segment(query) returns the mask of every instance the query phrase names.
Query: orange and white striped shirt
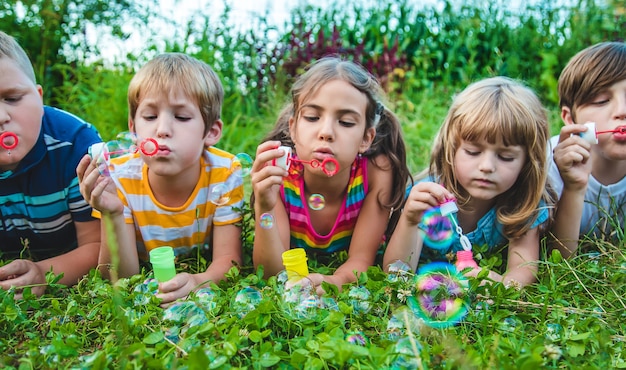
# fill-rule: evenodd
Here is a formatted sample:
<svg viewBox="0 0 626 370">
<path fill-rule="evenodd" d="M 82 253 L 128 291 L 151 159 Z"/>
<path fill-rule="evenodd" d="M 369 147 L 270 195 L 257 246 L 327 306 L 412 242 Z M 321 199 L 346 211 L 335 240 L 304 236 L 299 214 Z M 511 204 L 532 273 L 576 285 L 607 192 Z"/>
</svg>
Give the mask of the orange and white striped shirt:
<svg viewBox="0 0 626 370">
<path fill-rule="evenodd" d="M 176 255 L 186 254 L 196 247 L 204 248 L 211 244 L 213 226 L 233 224 L 241 220 L 240 210 L 243 205 L 243 181 L 240 175 L 234 173 L 232 164 L 234 156 L 225 151 L 210 146 L 200 159 L 202 171 L 198 183 L 187 201 L 181 207 L 169 207 L 162 204 L 156 199 L 149 185 L 147 175 L 148 167 L 138 153 L 117 158 L 111 160 L 111 176 L 117 185 L 118 193 L 124 205 L 124 221 L 135 226 L 137 249 L 141 259 L 148 260 L 147 252 L 157 247 L 164 246 L 173 246 Z M 97 210 L 93 216 L 101 217 Z M 210 201 L 217 194 L 218 200 Z"/>
</svg>

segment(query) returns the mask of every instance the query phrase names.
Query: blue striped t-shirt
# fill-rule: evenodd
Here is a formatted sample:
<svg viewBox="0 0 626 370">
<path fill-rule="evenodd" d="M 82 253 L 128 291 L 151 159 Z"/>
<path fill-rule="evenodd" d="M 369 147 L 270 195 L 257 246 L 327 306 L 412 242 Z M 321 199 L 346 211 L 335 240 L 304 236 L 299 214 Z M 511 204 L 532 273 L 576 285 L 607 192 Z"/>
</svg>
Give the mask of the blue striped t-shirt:
<svg viewBox="0 0 626 370">
<path fill-rule="evenodd" d="M 81 222 L 93 220 L 90 207 L 80 194 L 76 172 L 76 167 L 90 145 L 101 140 L 96 130 L 89 124 L 74 115 L 52 107 L 45 107 L 40 135 L 35 145 L 14 171 L 0 172 L 0 243 L 1 259 L 7 260 L 19 257 L 26 239 L 29 247 L 24 257 L 30 257 L 35 261 L 59 255 L 77 247 L 77 240 L 74 222 Z"/>
</svg>

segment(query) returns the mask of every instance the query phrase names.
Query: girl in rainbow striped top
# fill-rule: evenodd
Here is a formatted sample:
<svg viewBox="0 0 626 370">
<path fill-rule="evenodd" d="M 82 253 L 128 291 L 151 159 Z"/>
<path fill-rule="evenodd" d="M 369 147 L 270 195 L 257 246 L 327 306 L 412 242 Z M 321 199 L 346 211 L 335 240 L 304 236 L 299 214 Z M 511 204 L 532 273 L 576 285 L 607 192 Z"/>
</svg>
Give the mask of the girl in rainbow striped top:
<svg viewBox="0 0 626 370">
<path fill-rule="evenodd" d="M 312 258 L 314 253 L 329 253 L 346 249 L 349 258 L 331 275 L 310 274 L 309 278 L 319 293 L 324 293 L 320 283 L 324 281 L 339 286 L 356 280 L 356 274 L 364 271 L 374 263 L 376 254 L 383 240 L 391 210 L 399 208 L 403 201 L 404 188 L 410 179 L 410 173 L 406 164 L 406 152 L 398 118 L 381 103 L 384 93 L 374 77 L 358 64 L 336 58 L 326 57 L 311 65 L 292 87 L 292 102 L 283 110 L 274 129 L 258 147 L 252 170 L 253 202 L 256 223 L 253 257 L 255 267 L 262 265 L 266 276 L 271 276 L 284 269 L 280 254 L 291 248 L 304 248 Z M 290 166 L 275 165 L 276 161 L 288 154 Z M 318 164 L 331 161 L 332 171 Z"/>
</svg>

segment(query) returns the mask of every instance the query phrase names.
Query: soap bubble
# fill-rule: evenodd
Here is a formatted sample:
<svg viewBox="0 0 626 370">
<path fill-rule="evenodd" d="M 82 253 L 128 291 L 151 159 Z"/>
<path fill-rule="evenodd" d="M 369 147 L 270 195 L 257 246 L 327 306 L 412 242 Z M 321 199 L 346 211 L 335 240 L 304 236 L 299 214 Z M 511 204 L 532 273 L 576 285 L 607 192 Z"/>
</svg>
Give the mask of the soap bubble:
<svg viewBox="0 0 626 370">
<path fill-rule="evenodd" d="M 423 236 L 424 244 L 432 249 L 443 250 L 447 249 L 452 243 L 454 239 L 454 227 L 449 217 L 453 216 L 442 216 L 439 207 L 434 207 L 425 211 L 419 226 Z"/>
<path fill-rule="evenodd" d="M 253 160 L 251 156 L 245 153 L 239 153 L 235 155 L 232 161 L 231 169 L 234 174 L 240 177 L 248 176 L 251 172 L 253 163 Z"/>
<path fill-rule="evenodd" d="M 459 322 L 464 318 L 468 311 L 469 302 L 467 302 L 468 296 L 465 288 L 467 280 L 454 266 L 447 263 L 435 262 L 424 266 L 420 268 L 415 278 L 413 295 L 407 298 L 407 303 L 416 316 L 422 319 L 430 326 L 437 328 L 443 328 L 451 326 Z"/>
<path fill-rule="evenodd" d="M 400 260 L 396 260 L 388 266 L 388 271 L 387 280 L 390 282 L 404 281 L 404 282 L 408 281 L 409 277 L 411 276 L 410 272 L 411 270 L 410 266 L 406 263 Z"/>
<path fill-rule="evenodd" d="M 209 195 L 209 201 L 217 206 L 221 206 L 227 204 L 230 200 L 228 189 L 227 185 L 223 184 L 219 184 L 212 186 Z"/>
<path fill-rule="evenodd" d="M 556 323 L 550 323 L 546 324 L 546 331 L 545 335 L 547 340 L 554 341 L 552 342 L 557 341 L 561 339 L 563 334 L 563 328 L 560 324 Z"/>
<path fill-rule="evenodd" d="M 153 296 L 158 293 L 158 284 L 159 284 L 157 280 L 153 278 L 148 278 L 141 283 L 136 286 L 133 291 L 138 294 L 135 297 L 133 301 L 134 305 L 144 305 L 149 303 Z"/>
<path fill-rule="evenodd" d="M 283 309 L 286 314 L 293 319 L 312 319 L 316 317 L 317 311 L 321 304 L 320 300 L 311 284 L 296 284 L 291 287 L 284 290 L 282 294 L 283 302 Z"/>
<path fill-rule="evenodd" d="M 419 335 L 424 324 L 423 320 L 419 319 L 407 306 L 399 306 L 393 313 L 387 324 L 387 338 L 392 341 L 398 341 L 399 338 L 405 335 Z"/>
<path fill-rule="evenodd" d="M 516 331 L 517 325 L 518 323 L 516 319 L 512 317 L 507 317 L 502 320 L 499 325 L 499 329 L 504 332 L 514 333 Z"/>
<path fill-rule="evenodd" d="M 345 340 L 350 343 L 362 346 L 366 346 L 368 344 L 368 340 L 366 336 L 363 333 L 359 332 L 352 332 L 347 334 L 346 335 Z"/>
<path fill-rule="evenodd" d="M 246 314 L 255 309 L 262 299 L 262 295 L 260 291 L 256 288 L 252 287 L 245 287 L 238 292 L 233 299 L 231 307 L 237 314 L 242 319 Z"/>
<path fill-rule="evenodd" d="M 423 368 L 420 357 L 421 345 L 415 338 L 404 337 L 397 342 L 394 347 L 394 352 L 398 355 L 391 365 L 390 369 L 396 370 L 397 369 L 410 370 Z"/>
<path fill-rule="evenodd" d="M 128 131 L 124 131 L 117 134 L 115 140 L 120 143 L 120 147 L 123 148 L 127 149 L 132 147 L 136 145 L 137 139 L 137 135 Z"/>
<path fill-rule="evenodd" d="M 353 286 L 350 290 L 348 294 L 350 298 L 350 302 L 352 306 L 355 313 L 359 314 L 364 313 L 368 313 L 371 308 L 370 300 L 371 294 L 367 288 L 362 286 Z"/>
<path fill-rule="evenodd" d="M 259 224 L 261 228 L 266 229 L 270 229 L 273 227 L 274 223 L 274 219 L 272 215 L 268 213 L 264 213 L 260 216 L 259 220 Z"/>
<path fill-rule="evenodd" d="M 309 197 L 308 201 L 309 207 L 313 210 L 320 210 L 324 208 L 325 204 L 325 198 L 320 194 L 313 194 Z"/>
<path fill-rule="evenodd" d="M 215 292 L 210 288 L 206 287 L 198 289 L 195 293 L 195 300 L 200 307 L 206 310 L 210 311 L 214 311 L 217 307 L 217 296 Z"/>
</svg>

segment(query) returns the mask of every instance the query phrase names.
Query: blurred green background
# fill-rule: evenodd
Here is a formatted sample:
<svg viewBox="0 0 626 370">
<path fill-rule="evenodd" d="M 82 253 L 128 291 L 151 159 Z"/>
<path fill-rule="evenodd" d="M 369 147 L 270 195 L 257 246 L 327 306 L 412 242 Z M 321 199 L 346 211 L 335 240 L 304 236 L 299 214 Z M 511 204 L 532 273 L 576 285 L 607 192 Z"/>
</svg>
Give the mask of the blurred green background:
<svg viewBox="0 0 626 370">
<path fill-rule="evenodd" d="M 16 37 L 33 61 L 39 83 L 44 87 L 45 102 L 72 112 L 93 123 L 106 141 L 127 128 L 126 90 L 130 79 L 137 68 L 158 53 L 166 51 L 184 52 L 208 62 L 221 77 L 226 93 L 223 111 L 224 134 L 218 146 L 233 153 L 244 152 L 252 155 L 261 138 L 273 124 L 281 107 L 285 102 L 291 81 L 310 62 L 325 55 L 334 54 L 359 62 L 378 77 L 388 93 L 391 108 L 401 117 L 412 171 L 418 172 L 427 162 L 431 140 L 444 117 L 452 96 L 473 81 L 487 76 L 502 75 L 523 80 L 539 94 L 550 113 L 554 135 L 559 127 L 556 84 L 560 71 L 572 55 L 583 48 L 601 41 L 626 39 L 625 1 L 571 1 L 566 4 L 550 0 L 523 2 L 514 8 L 509 1 L 442 1 L 434 5 L 420 5 L 408 0 L 370 2 L 347 0 L 322 7 L 300 1 L 283 24 L 275 24 L 269 13 L 253 18 L 248 28 L 232 27 L 230 1 L 224 1 L 223 11 L 217 15 L 208 7 L 184 23 L 176 22 L 176 14 L 159 14 L 156 0 L 63 1 L 59 0 L 4 1 L 0 6 L 0 29 Z M 123 42 L 139 31 L 146 41 L 139 51 L 111 60 L 112 45 Z M 176 33 L 170 39 L 162 40 L 163 28 L 174 27 Z M 90 42 L 87 35 L 95 33 L 106 38 L 108 42 Z"/>
</svg>

